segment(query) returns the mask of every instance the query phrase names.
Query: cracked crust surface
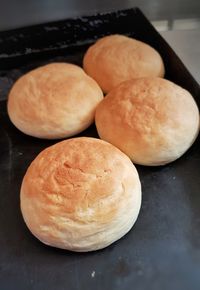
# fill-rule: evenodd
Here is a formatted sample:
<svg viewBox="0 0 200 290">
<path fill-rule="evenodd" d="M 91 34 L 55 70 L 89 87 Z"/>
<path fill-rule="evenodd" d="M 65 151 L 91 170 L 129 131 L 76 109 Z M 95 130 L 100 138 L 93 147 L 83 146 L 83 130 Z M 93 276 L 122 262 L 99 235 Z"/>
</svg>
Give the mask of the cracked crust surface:
<svg viewBox="0 0 200 290">
<path fill-rule="evenodd" d="M 35 236 L 43 242 L 53 246 L 76 251 L 89 251 L 102 248 L 110 244 L 120 238 L 129 231 L 137 218 L 141 203 L 141 188 L 139 178 L 136 169 L 128 157 L 123 153 L 112 145 L 99 139 L 82 137 L 66 140 L 50 147 L 41 152 L 32 163 L 28 169 L 23 181 L 21 189 L 21 208 L 24 219 L 28 227 Z"/>
<path fill-rule="evenodd" d="M 98 85 L 93 79 L 86 75 L 82 68 L 72 64 L 62 63 L 52 63 L 33 70 L 29 72 L 17 80 L 10 91 L 8 99 L 8 113 L 11 120 L 16 127 L 23 132 L 29 135 L 40 138 L 53 139 L 68 137 L 77 134 L 87 128 L 94 120 L 94 116 L 96 107 L 103 97 L 103 93 Z"/>
<path fill-rule="evenodd" d="M 95 120 L 98 132 L 102 139 L 109 142 L 119 148 L 131 158 L 136 163 L 144 165 L 162 165 L 171 162 L 178 158 L 192 145 L 198 134 L 199 130 L 199 113 L 198 108 L 193 98 L 190 93 L 172 82 L 159 78 L 142 78 L 144 79 L 133 80 L 125 82 L 108 94 L 98 107 L 96 113 Z"/>
<path fill-rule="evenodd" d="M 131 79 L 143 77 L 163 77 L 165 72 L 163 61 L 158 52 L 153 48 L 147 44 L 132 38 L 122 35 L 110 35 L 100 39 L 93 45 L 89 47 L 84 57 L 83 64 L 84 69 L 88 75 L 95 79 L 105 93 L 106 93 L 124 81 Z"/>
</svg>

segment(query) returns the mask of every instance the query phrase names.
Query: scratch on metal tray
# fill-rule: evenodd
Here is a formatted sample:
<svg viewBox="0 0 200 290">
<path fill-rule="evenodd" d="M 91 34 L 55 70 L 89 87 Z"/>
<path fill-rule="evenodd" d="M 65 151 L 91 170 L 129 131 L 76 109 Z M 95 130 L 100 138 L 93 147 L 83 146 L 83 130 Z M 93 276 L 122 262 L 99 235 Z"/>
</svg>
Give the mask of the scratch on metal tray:
<svg viewBox="0 0 200 290">
<path fill-rule="evenodd" d="M 80 290 L 79 274 L 78 267 L 78 262 L 77 260 L 74 266 L 75 266 L 75 276 L 76 286 L 76 290 Z"/>
<path fill-rule="evenodd" d="M 11 178 L 12 166 L 12 155 L 13 151 L 12 144 L 11 140 L 7 132 L 4 130 L 4 132 L 7 138 L 8 144 L 9 153 L 8 166 L 8 179 L 9 183 L 11 182 Z"/>
</svg>

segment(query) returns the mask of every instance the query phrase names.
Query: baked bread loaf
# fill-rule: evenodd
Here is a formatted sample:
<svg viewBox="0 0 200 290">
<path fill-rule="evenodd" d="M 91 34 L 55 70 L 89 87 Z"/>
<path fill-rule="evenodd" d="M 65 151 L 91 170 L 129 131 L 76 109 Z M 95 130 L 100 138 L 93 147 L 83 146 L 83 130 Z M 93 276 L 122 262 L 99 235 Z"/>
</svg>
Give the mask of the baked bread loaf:
<svg viewBox="0 0 200 290">
<path fill-rule="evenodd" d="M 126 81 L 110 92 L 99 105 L 96 111 L 95 122 L 100 137 L 104 140 L 109 142 L 117 147 L 129 156 L 134 163 L 153 166 L 158 165 L 163 165 L 173 161 L 180 157 L 194 142 L 199 132 L 199 110 L 192 96 L 189 92 L 177 85 L 167 80 L 159 78 L 141 78 L 141 79 Z"/>
<path fill-rule="evenodd" d="M 165 71 L 163 61 L 158 52 L 153 48 L 145 43 L 129 37 L 121 35 L 110 35 L 100 39 L 93 45 L 89 47 L 84 57 L 83 63 L 84 69 L 88 75 L 95 79 L 105 93 L 107 93 L 122 82 L 131 79 L 143 77 L 163 77 Z"/>
<path fill-rule="evenodd" d="M 20 197 L 21 201 L 21 210 L 26 224 L 30 230 L 39 240 L 48 245 L 64 249 L 83 252 L 101 249 L 109 245 L 122 237 L 131 229 L 137 218 L 141 203 L 141 186 L 137 171 L 128 157 L 118 149 L 106 142 L 98 139 L 83 137 L 70 139 L 60 142 L 42 151 L 31 164 L 28 169 L 23 180 Z"/>
<path fill-rule="evenodd" d="M 95 109 L 97 105 L 103 98 L 103 94 L 100 88 L 94 80 L 85 74 L 81 68 L 73 64 L 61 63 L 52 63 L 33 70 L 18 79 L 11 90 L 8 99 L 8 113 L 12 122 L 18 129 L 27 134 L 38 138 L 53 139 L 68 137 L 76 134 L 87 128 L 94 120 Z"/>
</svg>

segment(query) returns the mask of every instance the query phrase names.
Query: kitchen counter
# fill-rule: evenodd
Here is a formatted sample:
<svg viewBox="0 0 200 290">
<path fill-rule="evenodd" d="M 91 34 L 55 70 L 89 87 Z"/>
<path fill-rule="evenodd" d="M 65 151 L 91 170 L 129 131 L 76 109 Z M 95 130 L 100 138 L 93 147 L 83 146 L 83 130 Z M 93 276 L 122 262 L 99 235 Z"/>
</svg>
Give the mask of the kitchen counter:
<svg viewBox="0 0 200 290">
<path fill-rule="evenodd" d="M 193 76 L 197 81 L 199 84 L 200 82 L 200 30 L 179 30 L 181 31 L 176 30 L 178 31 L 168 31 L 160 32 L 161 34 L 177 54 L 183 62 Z"/>
</svg>

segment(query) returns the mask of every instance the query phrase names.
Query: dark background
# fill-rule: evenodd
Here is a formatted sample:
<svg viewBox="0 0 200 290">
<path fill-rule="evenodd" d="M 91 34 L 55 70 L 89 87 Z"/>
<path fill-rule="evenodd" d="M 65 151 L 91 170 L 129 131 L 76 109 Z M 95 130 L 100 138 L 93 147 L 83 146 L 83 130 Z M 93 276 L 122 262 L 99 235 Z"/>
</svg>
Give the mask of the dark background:
<svg viewBox="0 0 200 290">
<path fill-rule="evenodd" d="M 177 0 L 173 1 L 167 0 L 135 0 L 81 0 L 9 0 L 0 0 L 0 30 L 6 30 L 18 27 L 45 22 L 63 19 L 75 16 L 92 14 L 95 12 L 100 12 L 112 10 L 128 8 L 136 6 L 140 8 L 151 21 L 160 20 L 165 20 L 172 21 L 176 19 L 200 19 L 200 0 Z"/>
</svg>

